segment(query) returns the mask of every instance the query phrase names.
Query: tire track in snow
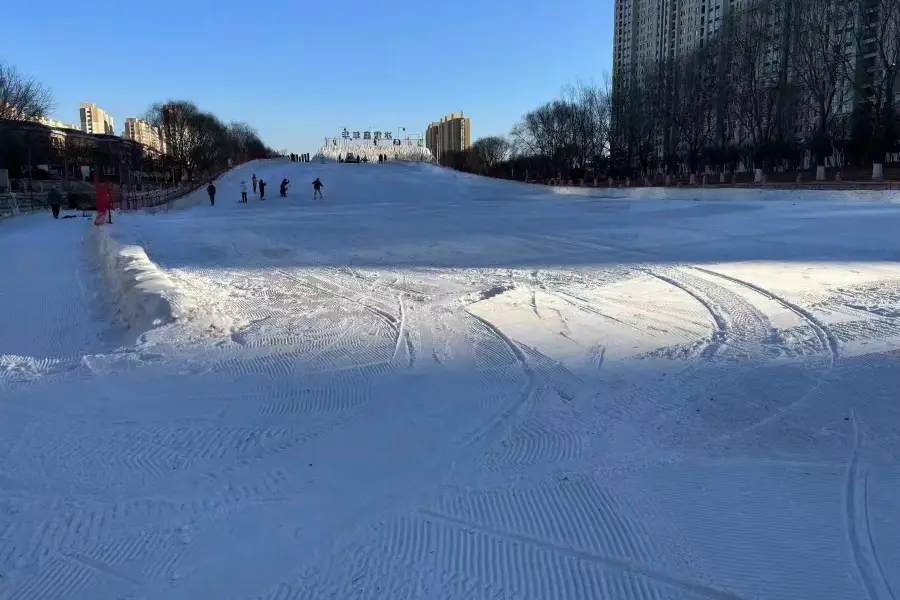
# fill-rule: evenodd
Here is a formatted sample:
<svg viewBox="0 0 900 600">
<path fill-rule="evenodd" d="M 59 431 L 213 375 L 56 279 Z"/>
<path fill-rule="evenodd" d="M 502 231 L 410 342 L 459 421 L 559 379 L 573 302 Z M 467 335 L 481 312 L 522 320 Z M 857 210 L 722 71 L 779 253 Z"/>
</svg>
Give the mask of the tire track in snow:
<svg viewBox="0 0 900 600">
<path fill-rule="evenodd" d="M 82 564 L 59 555 L 54 557 L 35 574 L 12 591 L 6 600 L 64 600 L 70 598 L 82 597 L 83 592 L 101 587 L 103 576 L 95 570 Z"/>
<path fill-rule="evenodd" d="M 476 444 L 487 446 L 491 444 L 507 422 L 515 417 L 519 412 L 534 396 L 537 392 L 537 381 L 534 371 L 527 361 L 527 357 L 518 345 L 490 321 L 467 311 L 467 313 L 497 338 L 512 355 L 525 374 L 526 384 L 514 401 L 510 404 L 494 418 L 489 421 L 464 442 L 463 447 L 469 447 Z"/>
<path fill-rule="evenodd" d="M 414 367 L 415 358 L 413 345 L 408 331 L 407 318 L 407 310 L 404 305 L 403 298 L 403 294 L 400 294 L 398 299 L 400 315 L 400 321 L 398 327 L 396 327 L 396 337 L 394 351 L 391 360 L 395 362 L 404 343 L 407 353 L 408 368 Z"/>
<path fill-rule="evenodd" d="M 830 354 L 830 367 L 834 367 L 840 357 L 840 343 L 835 335 L 830 331 L 829 327 L 809 311 L 790 301 L 764 288 L 740 279 L 708 269 L 688 264 L 688 268 L 735 283 L 758 293 L 780 304 L 808 323 L 819 339 L 823 348 L 828 350 Z"/>
<path fill-rule="evenodd" d="M 568 428 L 547 424 L 541 418 L 529 415 L 520 423 L 514 426 L 500 447 L 484 456 L 481 460 L 487 470 L 493 473 L 502 474 L 513 470 L 517 471 L 531 467 L 550 465 L 561 465 L 583 458 L 586 443 L 582 436 Z"/>
<path fill-rule="evenodd" d="M 652 269 L 646 269 L 645 272 L 653 277 L 678 289 L 692 297 L 704 307 L 711 316 L 715 324 L 715 328 L 706 346 L 700 354 L 705 360 L 711 360 L 728 340 L 729 324 L 725 314 L 720 311 L 718 306 L 701 291 L 696 287 Z"/>
<path fill-rule="evenodd" d="M 711 276 L 721 278 L 756 292 L 778 303 L 801 318 L 811 327 L 823 348 L 829 350 L 829 364 L 827 369 L 821 373 L 817 382 L 797 399 L 760 420 L 734 432 L 710 440 L 706 445 L 730 441 L 757 430 L 783 417 L 800 406 L 817 393 L 826 382 L 826 376 L 835 369 L 840 358 L 840 343 L 828 327 L 809 311 L 784 298 L 757 285 L 707 269 L 691 265 L 686 267 Z"/>
<path fill-rule="evenodd" d="M 301 414 L 337 412 L 353 409 L 367 404 L 371 399 L 366 379 L 362 377 L 357 377 L 355 373 L 351 373 L 342 381 L 340 386 L 331 385 L 310 386 L 296 382 L 285 382 L 287 389 L 280 392 L 278 401 L 267 401 L 260 408 L 260 415 L 266 417 L 282 417 Z"/>
<path fill-rule="evenodd" d="M 856 569 L 867 595 L 870 600 L 896 600 L 882 567 L 878 552 L 871 534 L 871 525 L 868 514 L 868 495 L 867 490 L 868 480 L 866 470 L 859 468 L 860 430 L 855 413 L 851 413 L 853 428 L 852 448 L 847 468 L 845 483 L 845 507 L 848 541 Z"/>
<path fill-rule="evenodd" d="M 626 517 L 626 507 L 619 497 L 593 477 L 574 476 L 563 481 L 557 486 L 544 485 L 536 487 L 463 493 L 443 497 L 437 510 L 454 518 L 556 544 L 605 556 L 612 556 L 640 563 L 652 561 L 659 553 L 653 541 L 654 537 L 643 525 L 641 521 Z"/>
<path fill-rule="evenodd" d="M 432 511 L 422 510 L 419 514 L 418 532 L 413 533 L 423 538 L 430 535 L 423 530 L 444 528 L 446 532 L 436 532 L 432 534 L 435 555 L 448 563 L 444 567 L 482 579 L 492 580 L 506 589 L 513 590 L 516 596 L 540 598 L 560 597 L 559 590 L 567 590 L 572 597 L 661 598 L 667 597 L 664 591 L 648 587 L 646 583 L 660 584 L 714 600 L 744 600 L 741 596 L 717 587 L 657 570 L 643 564 L 626 559 L 600 555 L 590 552 L 477 523 Z M 610 595 L 609 582 L 601 582 L 591 577 L 572 577 L 578 572 L 570 562 L 591 564 L 603 571 L 625 576 L 627 580 L 618 583 L 618 594 Z M 409 547 L 403 553 L 411 558 L 426 549 L 423 545 Z M 536 565 L 547 569 L 543 572 L 537 571 Z M 482 562 L 473 558 L 482 556 Z M 574 585 L 583 588 L 576 591 Z"/>
</svg>

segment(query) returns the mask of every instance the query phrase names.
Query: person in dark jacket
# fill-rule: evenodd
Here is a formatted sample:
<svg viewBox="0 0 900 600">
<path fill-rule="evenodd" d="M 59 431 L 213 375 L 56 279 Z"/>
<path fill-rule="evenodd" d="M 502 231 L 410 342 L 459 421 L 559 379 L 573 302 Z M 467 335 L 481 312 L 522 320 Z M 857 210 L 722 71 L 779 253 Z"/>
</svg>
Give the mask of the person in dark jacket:
<svg viewBox="0 0 900 600">
<path fill-rule="evenodd" d="M 54 186 L 49 190 L 48 195 L 48 202 L 51 208 L 53 217 L 54 219 L 58 219 L 59 217 L 62 201 L 62 196 L 58 189 Z"/>
<path fill-rule="evenodd" d="M 314 200 L 318 194 L 320 198 L 323 198 L 321 189 L 324 187 L 321 181 L 317 178 L 312 184 L 314 188 Z"/>
<path fill-rule="evenodd" d="M 252 185 L 253 193 L 256 193 L 257 189 L 257 178 L 255 174 L 253 174 L 251 179 Z"/>
<path fill-rule="evenodd" d="M 266 185 L 267 185 L 265 181 L 261 179 L 258 180 L 258 185 L 259 189 L 260 199 L 263 200 L 265 199 L 265 189 Z"/>
<path fill-rule="evenodd" d="M 286 179 L 283 179 L 280 185 L 280 193 L 281 197 L 286 197 L 287 188 L 289 183 L 289 180 L 285 178 Z"/>
<path fill-rule="evenodd" d="M 211 206 L 215 204 L 215 199 L 216 189 L 212 181 L 210 181 L 207 190 L 209 197 Z"/>
</svg>

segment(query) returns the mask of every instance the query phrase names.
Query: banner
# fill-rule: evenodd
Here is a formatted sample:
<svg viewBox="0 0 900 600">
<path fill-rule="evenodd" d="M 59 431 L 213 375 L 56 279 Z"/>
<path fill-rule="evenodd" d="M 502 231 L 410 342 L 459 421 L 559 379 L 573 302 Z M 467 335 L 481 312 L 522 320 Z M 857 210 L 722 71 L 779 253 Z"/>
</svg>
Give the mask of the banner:
<svg viewBox="0 0 900 600">
<path fill-rule="evenodd" d="M 94 221 L 94 225 L 108 224 L 112 222 L 111 215 L 111 191 L 109 185 L 100 183 L 95 172 L 95 185 L 97 193 L 97 215 Z"/>
</svg>

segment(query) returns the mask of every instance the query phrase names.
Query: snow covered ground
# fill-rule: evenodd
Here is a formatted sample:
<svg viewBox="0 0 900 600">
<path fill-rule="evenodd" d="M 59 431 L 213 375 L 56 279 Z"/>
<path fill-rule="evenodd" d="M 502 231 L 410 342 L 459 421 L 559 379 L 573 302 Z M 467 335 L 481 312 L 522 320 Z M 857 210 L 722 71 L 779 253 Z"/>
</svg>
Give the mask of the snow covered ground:
<svg viewBox="0 0 900 600">
<path fill-rule="evenodd" d="M 0 223 L 0 301 L 4 310 L 0 340 L 0 596 L 5 599 L 492 599 L 897 599 L 900 595 L 900 207 L 891 193 L 566 190 L 481 179 L 426 165 L 343 165 L 275 161 L 244 166 L 219 179 L 216 207 L 200 191 L 168 213 L 116 215 L 114 225 L 94 229 L 86 219 L 53 220 L 45 213 Z M 268 181 L 267 200 L 238 204 L 239 184 L 254 172 Z M 326 199 L 313 201 L 310 181 L 322 179 Z M 277 197 L 281 178 L 293 180 L 288 199 Z"/>
</svg>

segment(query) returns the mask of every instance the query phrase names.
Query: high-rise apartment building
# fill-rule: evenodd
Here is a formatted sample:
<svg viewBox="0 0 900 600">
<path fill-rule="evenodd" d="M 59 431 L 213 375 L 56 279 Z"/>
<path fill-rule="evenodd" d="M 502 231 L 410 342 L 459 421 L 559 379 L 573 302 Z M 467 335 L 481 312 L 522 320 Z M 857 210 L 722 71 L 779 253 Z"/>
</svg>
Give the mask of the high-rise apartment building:
<svg viewBox="0 0 900 600">
<path fill-rule="evenodd" d="M 142 119 L 136 118 L 126 118 L 123 134 L 124 138 L 133 140 L 160 153 L 165 153 L 163 141 L 159 128 Z"/>
<path fill-rule="evenodd" d="M 452 153 L 467 150 L 471 147 L 471 123 L 470 118 L 464 117 L 463 112 L 458 112 L 444 117 L 428 126 L 426 133 L 426 146 L 438 162 L 443 164 L 445 159 Z"/>
<path fill-rule="evenodd" d="M 798 68 L 812 69 L 798 47 L 808 35 L 829 35 L 831 41 L 813 37 L 806 43 L 823 45 L 822 61 L 829 60 L 841 70 L 831 110 L 848 115 L 868 94 L 864 81 L 884 75 L 884 67 L 875 50 L 873 41 L 880 26 L 900 21 L 896 11 L 889 16 L 882 0 L 863 0 L 859 2 L 828 0 L 805 4 L 787 0 L 616 0 L 614 11 L 614 46 L 613 50 L 614 104 L 624 109 L 628 106 L 627 87 L 633 84 L 639 84 L 655 63 L 682 57 L 727 31 L 738 38 L 745 36 L 757 47 L 747 46 L 741 59 L 745 67 L 749 51 L 756 55 L 752 71 L 760 82 L 767 80 L 795 91 L 776 99 L 775 112 L 782 111 L 783 119 L 779 133 L 801 142 L 816 131 L 818 115 L 809 106 L 810 100 L 801 96 L 805 83 Z M 748 124 L 733 118 L 722 121 L 721 132 L 726 138 L 737 142 L 748 138 Z M 656 153 L 661 158 L 666 137 L 666 124 L 660 124 L 656 134 Z M 721 64 L 720 76 L 727 77 L 734 65 Z M 894 89 L 900 101 L 900 85 Z M 823 61 L 823 78 L 828 71 Z M 729 60 L 722 55 L 716 61 Z M 613 120 L 620 113 L 614 109 Z"/>
<path fill-rule="evenodd" d="M 650 62 L 677 57 L 715 35 L 729 12 L 742 9 L 748 0 L 616 0 L 614 12 L 614 37 L 613 60 L 614 75 L 620 84 L 624 84 L 632 77 L 640 75 L 642 66 Z"/>
<path fill-rule="evenodd" d="M 92 103 L 81 103 L 80 108 L 81 128 L 83 132 L 91 134 L 106 134 L 115 135 L 113 117 Z"/>
</svg>

